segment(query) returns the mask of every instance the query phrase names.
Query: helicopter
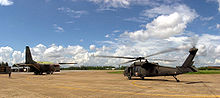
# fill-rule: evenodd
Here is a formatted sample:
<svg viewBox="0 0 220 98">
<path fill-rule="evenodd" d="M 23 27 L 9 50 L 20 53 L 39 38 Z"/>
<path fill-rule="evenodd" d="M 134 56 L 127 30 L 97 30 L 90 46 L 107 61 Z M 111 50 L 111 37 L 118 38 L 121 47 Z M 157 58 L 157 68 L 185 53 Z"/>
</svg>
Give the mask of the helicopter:
<svg viewBox="0 0 220 98">
<path fill-rule="evenodd" d="M 30 50 L 29 46 L 26 46 L 25 62 L 26 63 L 19 63 L 14 65 L 19 66 L 28 66 L 30 67 L 30 71 L 33 72 L 34 72 L 35 75 L 42 75 L 45 71 L 46 73 L 47 74 L 53 74 L 53 72 L 61 71 L 60 70 L 60 64 L 78 64 L 76 63 L 60 63 L 56 64 L 48 62 L 37 62 L 32 59 L 31 51 Z"/>
<path fill-rule="evenodd" d="M 176 68 L 172 67 L 162 66 L 157 63 L 149 62 L 148 61 L 146 58 L 152 56 L 157 55 L 162 53 L 171 52 L 170 50 L 168 51 L 164 51 L 160 52 L 150 55 L 143 57 L 132 57 L 114 56 L 102 56 L 104 55 L 96 56 L 97 57 L 114 58 L 119 58 L 128 59 L 132 59 L 122 64 L 133 62 L 135 62 L 129 66 L 125 68 L 124 72 L 124 76 L 128 76 L 127 77 L 130 81 L 132 78 L 133 77 L 141 77 L 139 78 L 144 79 L 144 77 L 164 76 L 173 76 L 177 82 L 180 82 L 180 80 L 178 80 L 176 76 L 180 74 L 182 74 L 192 72 L 196 72 L 198 71 L 196 67 L 194 66 L 193 65 L 194 61 L 193 60 L 198 50 L 198 49 L 194 47 L 189 50 L 189 54 L 188 56 L 182 65 L 183 66 L 176 66 Z M 175 61 L 173 60 L 163 60 L 166 61 Z M 144 62 L 140 61 L 142 60 L 146 60 Z M 158 60 L 160 60 L 159 58 Z"/>
</svg>

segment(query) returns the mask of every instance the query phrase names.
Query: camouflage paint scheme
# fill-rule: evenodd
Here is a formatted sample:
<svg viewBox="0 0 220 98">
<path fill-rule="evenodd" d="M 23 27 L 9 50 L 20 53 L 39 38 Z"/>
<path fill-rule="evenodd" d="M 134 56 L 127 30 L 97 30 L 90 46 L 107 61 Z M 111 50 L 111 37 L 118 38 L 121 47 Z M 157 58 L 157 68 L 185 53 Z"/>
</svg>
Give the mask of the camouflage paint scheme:
<svg viewBox="0 0 220 98">
<path fill-rule="evenodd" d="M 193 60 L 198 50 L 197 48 L 192 48 L 189 50 L 189 54 L 190 53 L 185 61 L 182 66 L 178 66 L 175 68 L 171 67 L 167 67 L 158 65 L 158 63 L 151 63 L 146 60 L 145 62 L 135 62 L 124 70 L 124 76 L 127 76 L 128 78 L 129 79 L 133 79 L 130 77 L 141 77 L 139 78 L 144 79 L 144 77 L 162 76 L 173 76 L 176 80 L 178 83 L 179 81 L 176 77 L 177 75 L 186 73 L 191 72 L 196 72 L 198 71 L 195 66 L 193 66 L 194 61 Z"/>
<path fill-rule="evenodd" d="M 15 64 L 17 65 L 24 66 L 28 66 L 30 67 L 30 71 L 33 72 L 34 72 L 35 75 L 41 75 L 45 72 L 47 74 L 53 74 L 53 72 L 61 71 L 60 70 L 60 66 L 59 64 L 55 64 L 50 62 L 37 62 L 32 59 L 32 55 L 31 54 L 30 49 L 27 45 L 26 47 L 26 52 L 25 59 L 25 63 Z"/>
</svg>

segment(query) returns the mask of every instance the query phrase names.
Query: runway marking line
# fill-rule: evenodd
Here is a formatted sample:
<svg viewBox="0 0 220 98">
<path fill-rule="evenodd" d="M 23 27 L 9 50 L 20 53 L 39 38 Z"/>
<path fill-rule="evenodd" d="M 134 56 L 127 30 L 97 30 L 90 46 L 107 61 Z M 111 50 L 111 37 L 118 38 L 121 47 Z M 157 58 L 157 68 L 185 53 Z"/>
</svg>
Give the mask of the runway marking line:
<svg viewBox="0 0 220 98">
<path fill-rule="evenodd" d="M 104 90 L 96 89 L 82 88 L 69 87 L 65 86 L 52 86 L 58 88 L 62 88 L 76 90 L 93 91 L 91 92 L 105 92 L 110 93 L 108 92 L 119 94 L 124 94 L 139 95 L 152 96 L 156 96 L 171 97 L 195 97 L 204 98 L 208 98 L 215 97 L 213 98 L 220 97 L 220 95 L 214 95 L 216 96 L 212 95 L 175 95 L 161 94 L 149 94 L 143 93 L 129 92 L 114 91 Z"/>
<path fill-rule="evenodd" d="M 152 87 L 141 86 L 136 84 L 136 81 L 133 81 L 130 83 L 136 87 L 140 88 L 144 88 L 153 89 Z"/>
</svg>

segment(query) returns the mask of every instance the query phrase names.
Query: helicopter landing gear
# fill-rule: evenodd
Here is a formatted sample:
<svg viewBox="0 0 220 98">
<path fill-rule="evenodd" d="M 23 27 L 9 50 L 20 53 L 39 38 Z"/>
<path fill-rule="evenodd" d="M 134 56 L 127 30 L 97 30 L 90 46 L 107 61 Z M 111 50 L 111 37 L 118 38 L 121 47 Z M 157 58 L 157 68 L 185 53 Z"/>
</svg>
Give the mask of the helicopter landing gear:
<svg viewBox="0 0 220 98">
<path fill-rule="evenodd" d="M 177 82 L 179 82 L 181 81 L 177 79 L 175 74 L 174 76 L 173 74 L 173 76 Z"/>
</svg>

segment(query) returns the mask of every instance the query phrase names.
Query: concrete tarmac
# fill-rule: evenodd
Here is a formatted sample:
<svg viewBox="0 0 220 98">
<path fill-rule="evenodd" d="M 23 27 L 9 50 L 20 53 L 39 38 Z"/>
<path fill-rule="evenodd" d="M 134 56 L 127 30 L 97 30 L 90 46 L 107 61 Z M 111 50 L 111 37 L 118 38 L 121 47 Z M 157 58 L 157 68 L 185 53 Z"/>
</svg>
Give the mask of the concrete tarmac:
<svg viewBox="0 0 220 98">
<path fill-rule="evenodd" d="M 52 75 L 33 75 L 33 73 L 12 73 L 12 77 L 8 79 L 8 74 L 0 74 L 0 98 L 61 98 L 120 98 L 155 98 L 189 98 L 193 97 L 202 98 L 220 98 L 220 74 L 190 74 L 178 75 L 177 78 L 181 81 L 177 83 L 172 76 L 149 77 L 145 77 L 145 81 L 138 78 L 134 78 L 134 80 L 129 80 L 121 74 L 111 74 L 106 72 L 109 72 L 104 70 L 99 71 L 97 70 L 85 71 L 81 71 L 77 70 L 75 71 L 63 71 L 59 73 L 56 73 Z"/>
</svg>

